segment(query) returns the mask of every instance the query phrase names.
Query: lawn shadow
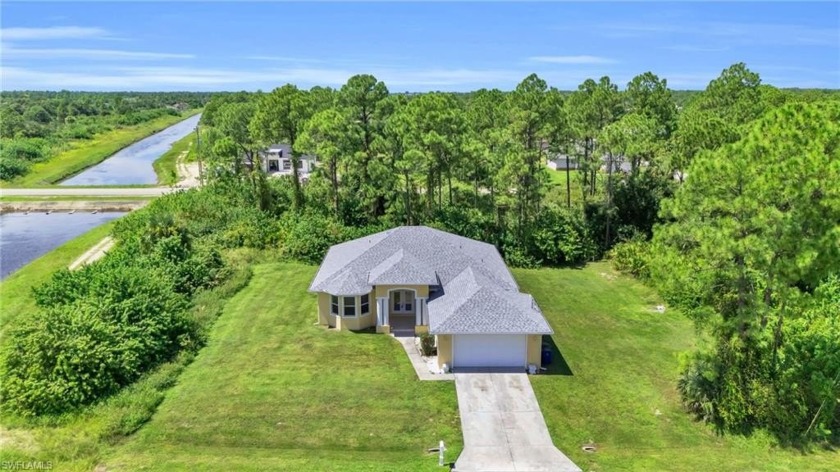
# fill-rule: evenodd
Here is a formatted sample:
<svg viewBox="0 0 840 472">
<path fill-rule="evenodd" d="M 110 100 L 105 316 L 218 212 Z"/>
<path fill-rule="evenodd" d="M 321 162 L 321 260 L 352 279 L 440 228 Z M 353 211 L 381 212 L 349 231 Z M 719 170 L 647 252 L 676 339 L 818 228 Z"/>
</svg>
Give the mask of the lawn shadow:
<svg viewBox="0 0 840 472">
<path fill-rule="evenodd" d="M 359 330 L 351 330 L 350 332 L 354 334 L 378 334 L 375 327 L 370 327 Z"/>
<path fill-rule="evenodd" d="M 542 371 L 540 375 L 553 375 L 572 376 L 574 375 L 569 365 L 551 336 L 547 335 L 543 336 L 542 345 L 550 347 L 551 353 L 551 363 L 543 366 L 546 370 Z"/>
</svg>

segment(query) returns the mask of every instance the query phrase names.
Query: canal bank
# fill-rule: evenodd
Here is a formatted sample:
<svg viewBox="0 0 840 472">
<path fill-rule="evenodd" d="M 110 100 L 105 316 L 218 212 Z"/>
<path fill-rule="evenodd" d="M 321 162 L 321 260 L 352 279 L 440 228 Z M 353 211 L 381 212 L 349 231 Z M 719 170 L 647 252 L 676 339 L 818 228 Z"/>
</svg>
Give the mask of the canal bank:
<svg viewBox="0 0 840 472">
<path fill-rule="evenodd" d="M 14 213 L 52 213 L 61 212 L 65 213 L 86 212 L 95 213 L 110 212 L 129 212 L 140 208 L 148 204 L 149 200 L 129 200 L 125 201 L 101 200 L 50 200 L 20 201 L 0 202 L 0 215 Z"/>
<path fill-rule="evenodd" d="M 123 148 L 98 164 L 88 168 L 63 181 L 59 185 L 67 187 L 89 185 L 116 185 L 157 184 L 157 175 L 153 167 L 154 161 L 167 152 L 174 144 L 195 131 L 201 117 L 200 113 L 190 117 L 154 134 Z"/>
</svg>

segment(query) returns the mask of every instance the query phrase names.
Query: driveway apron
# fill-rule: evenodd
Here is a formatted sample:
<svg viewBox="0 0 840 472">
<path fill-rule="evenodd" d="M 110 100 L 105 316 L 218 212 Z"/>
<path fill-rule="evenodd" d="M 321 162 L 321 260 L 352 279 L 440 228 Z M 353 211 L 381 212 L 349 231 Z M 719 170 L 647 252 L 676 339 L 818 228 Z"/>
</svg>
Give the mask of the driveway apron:
<svg viewBox="0 0 840 472">
<path fill-rule="evenodd" d="M 554 446 L 527 375 L 516 373 L 465 373 L 455 375 L 456 387 L 464 441 L 464 449 L 455 464 L 455 470 L 459 472 L 469 471 L 524 472 L 550 471 L 569 472 L 582 470 Z"/>
</svg>

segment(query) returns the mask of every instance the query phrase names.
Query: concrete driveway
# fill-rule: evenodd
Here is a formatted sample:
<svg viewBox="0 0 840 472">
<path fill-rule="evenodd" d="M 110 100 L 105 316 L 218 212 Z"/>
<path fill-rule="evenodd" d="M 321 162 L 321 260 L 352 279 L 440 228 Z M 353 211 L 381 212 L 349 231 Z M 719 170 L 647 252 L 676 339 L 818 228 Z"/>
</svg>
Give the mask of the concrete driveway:
<svg viewBox="0 0 840 472">
<path fill-rule="evenodd" d="M 474 471 L 517 472 L 546 471 L 569 472 L 582 470 L 553 445 L 538 403 L 526 373 L 466 373 L 455 375 L 457 394 L 464 440 L 464 449 L 454 465 L 457 472 Z"/>
</svg>

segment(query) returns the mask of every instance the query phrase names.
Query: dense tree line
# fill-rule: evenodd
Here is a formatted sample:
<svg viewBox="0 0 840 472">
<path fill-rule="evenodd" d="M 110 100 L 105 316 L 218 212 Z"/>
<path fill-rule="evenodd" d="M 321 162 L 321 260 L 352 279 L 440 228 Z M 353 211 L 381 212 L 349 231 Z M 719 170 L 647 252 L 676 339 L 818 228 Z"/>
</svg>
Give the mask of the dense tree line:
<svg viewBox="0 0 840 472">
<path fill-rule="evenodd" d="M 39 92 L 35 91 L 19 92 L 0 92 L 0 180 L 7 180 L 25 174 L 32 163 L 47 159 L 60 150 L 71 140 L 93 139 L 95 135 L 116 128 L 143 123 L 168 114 L 177 115 L 183 110 L 203 106 L 209 99 L 209 93 L 175 92 Z"/>
</svg>

